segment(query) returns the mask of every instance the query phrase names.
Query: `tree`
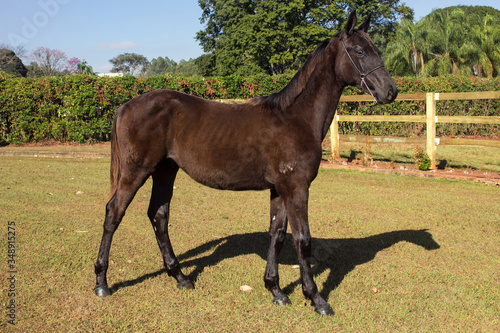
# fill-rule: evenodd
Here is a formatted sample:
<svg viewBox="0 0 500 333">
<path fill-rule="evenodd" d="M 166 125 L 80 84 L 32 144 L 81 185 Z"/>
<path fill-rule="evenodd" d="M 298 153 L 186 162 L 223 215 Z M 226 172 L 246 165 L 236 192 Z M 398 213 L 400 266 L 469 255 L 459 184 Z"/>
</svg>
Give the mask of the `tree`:
<svg viewBox="0 0 500 333">
<path fill-rule="evenodd" d="M 134 53 L 124 53 L 110 60 L 110 62 L 113 66 L 110 72 L 118 72 L 126 74 L 134 75 L 138 75 L 146 69 L 149 64 L 147 58 L 141 55 Z"/>
<path fill-rule="evenodd" d="M 250 0 L 199 0 L 199 4 L 203 12 L 200 20 L 207 25 L 205 29 L 197 33 L 197 38 L 206 53 L 197 63 L 202 66 L 201 72 L 205 74 L 209 72 L 207 66 L 213 64 L 211 75 L 248 74 L 264 73 L 271 74 L 278 74 L 297 70 L 318 44 L 331 37 L 343 27 L 351 10 L 356 7 L 362 15 L 374 14 L 373 26 L 379 46 L 385 46 L 387 35 L 394 31 L 397 19 L 401 17 L 413 18 L 413 13 L 411 9 L 394 0 L 366 1 L 360 6 L 358 1 L 335 2 L 327 0 L 291 0 L 287 1 L 271 0 L 264 1 Z"/>
<path fill-rule="evenodd" d="M 469 50 L 463 50 L 463 53 L 467 55 L 472 61 L 472 70 L 475 75 L 489 77 L 500 75 L 500 25 L 495 23 L 493 16 L 489 14 L 486 14 L 483 19 L 483 23 L 472 27 L 472 34 L 473 47 Z"/>
<path fill-rule="evenodd" d="M 148 69 L 147 74 L 148 76 L 161 75 L 167 74 L 175 76 L 185 76 L 192 77 L 198 75 L 198 71 L 197 64 L 195 59 L 184 60 L 180 60 L 178 63 L 172 60 L 167 57 L 163 58 L 159 57 L 152 60 Z"/>
<path fill-rule="evenodd" d="M 430 59 L 427 67 L 431 74 L 444 75 L 449 73 L 458 75 L 463 69 L 463 73 L 467 73 L 467 69 L 460 57 L 460 49 L 464 43 L 464 38 L 467 34 L 466 20 L 464 11 L 460 9 L 456 9 L 452 11 L 444 11 L 436 10 L 427 17 L 423 19 L 421 23 L 423 32 L 422 33 L 424 42 L 423 46 Z"/>
<path fill-rule="evenodd" d="M 51 49 L 43 47 L 38 47 L 29 54 L 29 59 L 31 60 L 30 67 L 32 73 L 29 74 L 32 76 L 48 76 L 61 75 L 68 60 L 66 55 L 63 51 L 56 49 Z"/>
<path fill-rule="evenodd" d="M 448 74 L 472 75 L 492 77 L 499 74 L 500 66 L 500 24 L 500 11 L 490 7 L 480 6 L 455 6 L 442 9 L 437 9 L 415 24 L 403 20 L 397 30 L 395 38 L 388 44 L 386 57 L 387 67 L 390 72 L 396 75 L 421 75 L 434 76 Z"/>
<path fill-rule="evenodd" d="M 15 76 L 19 76 L 26 77 L 28 70 L 24 65 L 19 57 L 11 50 L 4 48 L 0 48 L 0 70 L 4 72 Z"/>
<path fill-rule="evenodd" d="M 424 74 L 425 67 L 422 50 L 420 48 L 423 44 L 421 37 L 413 21 L 403 19 L 392 41 L 387 47 L 386 65 L 390 70 L 393 75 L 403 76 L 408 75 L 413 75 L 418 76 L 419 70 L 422 75 Z"/>
<path fill-rule="evenodd" d="M 77 72 L 78 74 L 91 75 L 95 75 L 95 74 L 92 67 L 88 65 L 87 61 L 85 60 L 84 60 L 78 64 L 77 67 Z"/>
<path fill-rule="evenodd" d="M 69 73 L 70 74 L 77 74 L 78 72 L 78 67 L 81 63 L 81 60 L 75 57 L 72 58 L 68 60 L 68 65 L 66 68 L 66 69 Z"/>
<path fill-rule="evenodd" d="M 169 57 L 161 58 L 163 57 L 159 57 L 152 60 L 150 66 L 148 70 L 148 75 L 152 76 L 157 75 L 162 75 L 167 73 L 171 74 L 175 74 L 177 65 L 178 65 L 175 61 L 168 58 Z"/>
<path fill-rule="evenodd" d="M 211 53 L 206 53 L 195 59 L 195 63 L 197 68 L 198 73 L 202 76 L 206 77 L 207 76 L 211 76 L 214 74 L 214 70 L 216 66 L 215 56 Z"/>
<path fill-rule="evenodd" d="M 25 59 L 27 55 L 27 51 L 23 45 L 18 45 L 14 46 L 9 44 L 3 43 L 0 44 L 0 49 L 7 49 L 13 51 L 16 55 L 18 57 L 21 59 Z"/>
<path fill-rule="evenodd" d="M 183 60 L 180 60 L 176 67 L 175 72 L 176 75 L 181 76 L 190 77 L 194 77 L 198 75 L 198 70 L 195 61 L 195 59 L 191 59 L 187 60 L 181 59 Z"/>
</svg>

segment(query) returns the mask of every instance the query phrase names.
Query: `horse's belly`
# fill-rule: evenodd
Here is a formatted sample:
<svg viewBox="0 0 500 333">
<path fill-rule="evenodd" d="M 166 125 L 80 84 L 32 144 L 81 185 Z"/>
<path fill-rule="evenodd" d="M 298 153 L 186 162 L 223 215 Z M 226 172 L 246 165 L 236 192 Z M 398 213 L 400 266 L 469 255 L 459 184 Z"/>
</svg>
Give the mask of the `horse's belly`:
<svg viewBox="0 0 500 333">
<path fill-rule="evenodd" d="M 249 190 L 265 190 L 271 188 L 272 184 L 267 180 L 264 172 L 253 166 L 233 161 L 229 161 L 224 168 L 205 168 L 201 166 L 187 167 L 180 166 L 192 179 L 206 186 L 217 189 L 238 191 Z"/>
</svg>

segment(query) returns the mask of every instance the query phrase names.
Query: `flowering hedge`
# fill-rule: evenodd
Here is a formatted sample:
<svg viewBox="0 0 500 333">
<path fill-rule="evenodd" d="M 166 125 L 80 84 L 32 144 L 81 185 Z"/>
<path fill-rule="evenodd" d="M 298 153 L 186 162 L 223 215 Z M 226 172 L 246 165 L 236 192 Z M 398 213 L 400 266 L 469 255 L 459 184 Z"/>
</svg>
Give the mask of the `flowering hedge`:
<svg viewBox="0 0 500 333">
<path fill-rule="evenodd" d="M 259 76 L 248 78 L 236 76 L 213 78 L 181 78 L 166 76 L 158 76 L 142 79 L 129 76 L 118 78 L 73 75 L 73 76 L 39 78 L 0 78 L 0 140 L 4 143 L 20 143 L 44 141 L 48 140 L 82 142 L 107 141 L 110 135 L 112 119 L 118 107 L 132 98 L 152 90 L 165 88 L 180 91 L 210 99 L 250 98 L 269 94 L 281 90 L 291 79 L 292 75 L 268 76 Z M 500 79 L 464 78 L 452 76 L 443 78 L 433 78 L 417 80 L 412 78 L 396 78 L 395 81 L 401 93 L 434 92 L 456 92 L 500 90 Z M 374 106 L 374 102 L 360 103 L 341 103 L 338 110 L 339 114 L 425 114 L 425 102 L 398 102 L 385 106 Z M 422 124 L 385 123 L 342 123 L 340 131 L 344 133 L 401 136 L 413 136 L 422 131 Z M 438 102 L 438 115 L 500 115 L 500 104 L 498 100 Z M 487 125 L 459 125 L 452 124 L 438 126 L 438 135 L 471 135 L 498 136 L 499 130 L 498 126 Z M 359 94 L 357 90 L 348 88 L 344 94 Z"/>
</svg>

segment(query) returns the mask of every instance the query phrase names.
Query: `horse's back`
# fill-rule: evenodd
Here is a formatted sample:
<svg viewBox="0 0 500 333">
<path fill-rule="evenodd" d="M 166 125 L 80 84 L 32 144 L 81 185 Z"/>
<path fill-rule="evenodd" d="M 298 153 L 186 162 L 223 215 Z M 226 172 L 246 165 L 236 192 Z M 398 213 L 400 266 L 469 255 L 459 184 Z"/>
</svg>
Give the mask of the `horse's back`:
<svg viewBox="0 0 500 333">
<path fill-rule="evenodd" d="M 267 179 L 267 163 L 264 149 L 266 141 L 272 139 L 269 135 L 269 124 L 265 124 L 265 117 L 254 104 L 235 105 L 225 104 L 170 90 L 156 90 L 137 97 L 126 103 L 118 110 L 116 117 L 116 132 L 121 145 L 130 147 L 121 151 L 130 152 L 126 158 L 131 159 L 136 164 L 153 169 L 163 160 L 171 159 L 182 169 L 198 182 L 214 188 L 240 190 L 253 189 L 265 189 L 271 186 Z"/>
</svg>

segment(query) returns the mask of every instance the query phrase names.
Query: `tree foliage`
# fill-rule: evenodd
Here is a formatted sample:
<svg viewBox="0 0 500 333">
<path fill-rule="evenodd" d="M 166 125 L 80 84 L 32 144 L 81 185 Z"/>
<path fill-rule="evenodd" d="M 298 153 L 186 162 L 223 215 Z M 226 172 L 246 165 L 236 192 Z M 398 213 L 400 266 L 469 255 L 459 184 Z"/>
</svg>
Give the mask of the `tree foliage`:
<svg viewBox="0 0 500 333">
<path fill-rule="evenodd" d="M 498 24 L 500 18 L 500 14 L 495 18 L 491 14 L 486 14 L 480 24 L 472 27 L 471 35 L 473 48 L 470 50 L 464 50 L 464 54 L 471 60 L 472 66 L 472 71 L 475 75 L 489 77 L 495 76 L 500 74 L 500 24 Z"/>
<path fill-rule="evenodd" d="M 70 74 L 77 74 L 78 72 L 79 65 L 81 64 L 81 60 L 75 57 L 72 57 L 72 58 L 68 60 L 68 65 L 66 68 L 66 69 L 69 73 Z"/>
<path fill-rule="evenodd" d="M 144 69 L 148 66 L 149 63 L 146 57 L 135 53 L 124 53 L 110 60 L 110 62 L 113 66 L 110 72 L 122 73 L 126 74 L 135 75 L 139 74 Z"/>
<path fill-rule="evenodd" d="M 91 75 L 95 75 L 95 73 L 93 70 L 92 66 L 89 65 L 86 60 L 84 60 L 77 64 L 77 74 Z"/>
<path fill-rule="evenodd" d="M 362 16 L 373 15 L 372 34 L 378 46 L 384 48 L 389 36 L 394 32 L 398 19 L 402 17 L 413 19 L 413 10 L 395 0 L 371 1 L 348 1 L 336 2 L 325 0 L 291 0 L 287 1 L 269 0 L 199 0 L 199 4 L 203 12 L 201 20 L 207 27 L 197 33 L 197 38 L 206 53 L 196 61 L 202 75 L 224 75 L 237 74 L 244 75 L 264 73 L 269 74 L 279 74 L 297 70 L 318 44 L 326 39 L 330 38 L 343 27 L 350 12 L 355 7 Z"/>
<path fill-rule="evenodd" d="M 497 76 L 500 72 L 500 12 L 490 7 L 478 6 L 455 6 L 436 10 L 415 24 L 411 21 L 402 21 L 396 32 L 396 36 L 387 47 L 386 61 L 388 69 L 396 76 L 415 75 L 434 76 L 450 74 L 473 75 L 488 77 Z"/>
<path fill-rule="evenodd" d="M 414 22 L 410 20 L 402 20 L 400 25 L 397 30 L 395 36 L 386 49 L 386 66 L 395 74 L 400 75 L 404 75 L 411 71 L 416 76 L 424 73 L 424 67 L 423 54 L 421 49 L 417 48 L 417 45 L 422 45 L 421 36 L 417 33 Z"/>
<path fill-rule="evenodd" d="M 19 76 L 26 77 L 28 70 L 24 65 L 19 57 L 12 51 L 4 48 L 0 48 L 0 69 L 4 72 L 15 76 Z"/>
<path fill-rule="evenodd" d="M 66 54 L 62 51 L 58 49 L 51 49 L 44 47 L 39 47 L 29 53 L 29 58 L 31 61 L 29 68 L 28 76 L 52 76 L 61 75 L 65 69 L 65 66 L 67 66 L 68 60 Z"/>
<path fill-rule="evenodd" d="M 175 76 L 181 76 L 194 77 L 198 75 L 197 65 L 196 67 L 195 59 L 184 60 L 180 60 L 179 63 L 167 57 L 159 57 L 151 60 L 147 73 L 148 76 L 161 75 L 167 74 Z"/>
</svg>

